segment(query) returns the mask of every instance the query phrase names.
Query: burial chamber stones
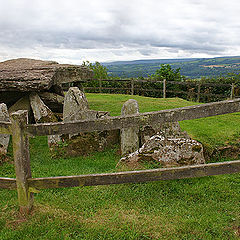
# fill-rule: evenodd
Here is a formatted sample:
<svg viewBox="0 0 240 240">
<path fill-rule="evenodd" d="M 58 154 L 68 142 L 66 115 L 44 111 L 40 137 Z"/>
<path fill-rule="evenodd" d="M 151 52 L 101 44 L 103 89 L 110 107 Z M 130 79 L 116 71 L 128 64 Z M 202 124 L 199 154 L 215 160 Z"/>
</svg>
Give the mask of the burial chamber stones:
<svg viewBox="0 0 240 240">
<path fill-rule="evenodd" d="M 16 59 L 0 62 L 0 103 L 5 103 L 7 106 L 9 108 L 22 98 L 28 95 L 33 92 L 37 93 L 48 107 L 55 112 L 62 112 L 64 95 L 61 86 L 64 83 L 78 81 L 82 79 L 93 79 L 93 72 L 88 68 L 84 66 L 77 65 L 59 64 L 54 61 L 45 61 L 32 59 L 20 58 L 21 59 Z"/>
<path fill-rule="evenodd" d="M 85 94 L 76 87 L 69 88 L 68 92 L 64 94 L 60 85 L 63 83 L 92 78 L 93 74 L 91 70 L 81 66 L 59 64 L 52 61 L 44 61 L 29 59 L 17 59 L 7 61 L 0 63 L 0 121 L 9 121 L 9 113 L 19 110 L 28 110 L 29 114 L 29 122 L 33 123 L 54 122 L 61 121 L 66 122 L 84 120 L 94 120 L 109 117 L 109 113 L 104 111 L 95 111 L 90 109 Z M 88 133 L 82 133 L 73 135 L 51 136 L 48 137 L 49 148 L 57 155 L 73 156 L 86 155 L 92 152 L 97 151 L 101 151 L 114 144 L 120 143 L 122 156 L 121 163 L 148 161 L 150 159 L 160 162 L 165 166 L 171 165 L 203 163 L 204 161 L 202 148 L 201 144 L 189 138 L 187 134 L 181 131 L 178 122 L 159 125 L 126 128 L 109 131 L 99 131 Z M 139 113 L 139 108 L 136 100 L 130 99 L 122 107 L 121 115 L 125 116 Z M 6 153 L 9 140 L 9 136 L 1 134 L 0 137 L 0 153 Z"/>
</svg>

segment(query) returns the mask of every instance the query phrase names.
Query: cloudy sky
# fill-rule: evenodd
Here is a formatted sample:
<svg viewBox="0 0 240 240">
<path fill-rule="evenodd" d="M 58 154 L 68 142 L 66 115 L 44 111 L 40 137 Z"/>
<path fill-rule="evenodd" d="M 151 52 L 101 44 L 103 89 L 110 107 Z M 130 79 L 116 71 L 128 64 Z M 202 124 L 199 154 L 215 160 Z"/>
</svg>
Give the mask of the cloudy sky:
<svg viewBox="0 0 240 240">
<path fill-rule="evenodd" d="M 55 60 L 62 63 L 73 63 L 80 64 L 83 60 L 96 61 L 111 61 L 145 59 L 200 57 L 231 56 L 240 55 L 240 0 L 234 0 L 106 0 L 0 0 L 0 61 L 13 58 L 24 57 L 51 60 Z"/>
</svg>

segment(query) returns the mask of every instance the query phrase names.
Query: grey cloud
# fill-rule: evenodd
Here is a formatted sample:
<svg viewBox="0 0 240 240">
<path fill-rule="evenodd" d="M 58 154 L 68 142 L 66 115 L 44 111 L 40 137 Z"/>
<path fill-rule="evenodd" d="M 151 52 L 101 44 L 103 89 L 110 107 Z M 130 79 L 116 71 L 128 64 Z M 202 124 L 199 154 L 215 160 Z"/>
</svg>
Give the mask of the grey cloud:
<svg viewBox="0 0 240 240">
<path fill-rule="evenodd" d="M 226 7 L 226 12 L 229 16 L 222 16 L 222 7 L 229 2 L 225 0 L 218 1 L 217 5 L 205 0 L 167 0 L 163 1 L 151 0 L 128 1 L 124 0 L 110 1 L 93 0 L 88 2 L 84 1 L 71 0 L 65 1 L 61 0 L 57 1 L 37 0 L 33 2 L 29 0 L 17 1 L 6 1 L 0 0 L 1 7 L 0 12 L 0 45 L 6 49 L 17 49 L 21 50 L 26 49 L 34 53 L 39 46 L 43 49 L 51 49 L 57 51 L 67 49 L 91 54 L 98 57 L 98 53 L 103 51 L 111 57 L 117 56 L 132 57 L 137 53 L 136 57 L 155 57 L 157 50 L 164 49 L 166 55 L 168 51 L 170 56 L 177 55 L 181 51 L 187 55 L 197 53 L 209 55 L 222 55 L 226 52 L 238 49 L 240 36 L 237 30 L 238 28 L 240 4 L 234 0 L 234 8 L 230 6 Z M 5 57 L 3 50 L 0 57 Z M 69 52 L 69 59 L 74 57 Z M 40 57 L 45 54 L 38 53 Z"/>
</svg>

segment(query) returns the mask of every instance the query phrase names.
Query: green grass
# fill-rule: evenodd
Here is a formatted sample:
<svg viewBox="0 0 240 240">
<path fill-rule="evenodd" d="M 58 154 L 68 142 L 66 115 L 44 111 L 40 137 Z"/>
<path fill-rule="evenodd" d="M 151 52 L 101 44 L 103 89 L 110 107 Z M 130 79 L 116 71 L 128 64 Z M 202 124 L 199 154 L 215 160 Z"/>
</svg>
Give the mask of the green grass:
<svg viewBox="0 0 240 240">
<path fill-rule="evenodd" d="M 62 189 L 43 190 L 35 196 L 35 207 L 31 216 L 24 218 L 18 214 L 17 203 L 17 191 L 0 190 L 0 239 L 106 239 L 239 239 L 238 233 L 240 226 L 240 181 L 239 174 L 219 176 L 139 184 L 130 184 Z M 47 146 L 46 137 L 38 137 L 30 140 L 31 150 L 31 161 L 32 173 L 34 177 L 69 175 L 90 173 L 111 172 L 116 171 L 115 167 L 120 157 L 117 153 L 117 147 L 109 150 L 86 157 L 79 157 L 63 159 L 51 159 Z M 215 117 L 181 122 L 182 128 L 201 142 L 211 147 L 220 146 L 231 142 L 236 143 L 239 139 L 240 117 L 238 113 Z M 123 103 L 130 98 L 136 99 L 139 103 L 141 112 L 152 111 L 196 104 L 180 99 L 155 99 L 136 96 L 87 94 L 91 109 L 111 111 L 111 115 L 119 115 Z M 12 163 L 6 163 L 0 166 L 1 176 L 14 177 L 14 169 Z"/>
</svg>

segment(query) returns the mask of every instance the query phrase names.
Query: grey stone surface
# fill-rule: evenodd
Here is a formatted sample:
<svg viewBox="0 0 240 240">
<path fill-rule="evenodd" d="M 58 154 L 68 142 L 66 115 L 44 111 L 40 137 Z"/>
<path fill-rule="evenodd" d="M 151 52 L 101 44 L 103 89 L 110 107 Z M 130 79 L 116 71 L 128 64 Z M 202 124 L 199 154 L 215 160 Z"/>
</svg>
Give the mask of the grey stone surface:
<svg viewBox="0 0 240 240">
<path fill-rule="evenodd" d="M 33 93 L 32 92 L 29 96 L 30 104 L 33 112 L 34 118 L 36 123 L 42 123 L 53 122 L 57 122 L 57 119 L 53 113 L 44 103 L 38 95 L 39 94 Z M 51 135 L 49 136 L 48 137 L 48 145 L 50 146 L 54 144 L 56 144 L 61 141 L 61 137 L 58 135 Z"/>
<path fill-rule="evenodd" d="M 151 126 L 145 126 L 140 129 L 140 138 L 141 146 L 153 136 L 157 134 L 162 136 L 166 138 L 183 138 L 190 139 L 190 138 L 187 133 L 187 132 L 181 130 L 180 126 L 178 122 L 166 122 L 168 123 L 159 124 L 155 124 Z"/>
<path fill-rule="evenodd" d="M 136 151 L 139 147 L 139 127 L 128 127 L 130 128 L 125 128 L 121 129 L 121 154 L 124 156 L 132 152 Z M 129 99 L 129 100 L 125 102 L 122 108 L 121 113 L 122 116 L 125 116 L 139 113 L 139 109 L 137 101 L 133 99 Z"/>
<path fill-rule="evenodd" d="M 161 135 L 154 135 L 138 150 L 121 159 L 120 162 L 129 164 L 145 162 L 159 162 L 162 166 L 167 167 L 187 165 L 202 164 L 206 162 L 203 155 L 203 148 L 201 144 L 195 140 L 182 138 L 166 138 Z"/>
<path fill-rule="evenodd" d="M 34 120 L 35 118 L 36 123 L 49 122 L 57 122 L 57 120 L 53 113 L 52 112 L 44 103 L 41 99 L 38 94 L 34 93 L 31 93 L 29 96 L 30 103 L 34 116 Z"/>
<path fill-rule="evenodd" d="M 6 154 L 7 152 L 10 136 L 6 134 L 0 134 L 0 154 Z M 6 104 L 2 103 L 0 105 L 0 121 L 9 122 L 10 120 L 8 110 Z"/>
<path fill-rule="evenodd" d="M 76 87 L 71 87 L 66 94 L 64 99 L 63 114 L 63 121 L 66 122 L 72 121 L 75 120 L 82 120 L 87 118 L 83 118 L 85 117 L 81 115 L 81 112 L 90 110 L 89 109 L 88 104 L 85 94 Z"/>
<path fill-rule="evenodd" d="M 55 84 L 59 85 L 63 83 L 78 81 L 81 79 L 93 79 L 93 71 L 85 66 L 64 64 L 59 64 L 53 61 L 44 61 L 32 59 L 22 58 L 4 61 L 5 62 L 0 62 L 0 90 L 3 91 L 31 92 L 35 91 L 37 92 L 49 90 Z"/>
</svg>

